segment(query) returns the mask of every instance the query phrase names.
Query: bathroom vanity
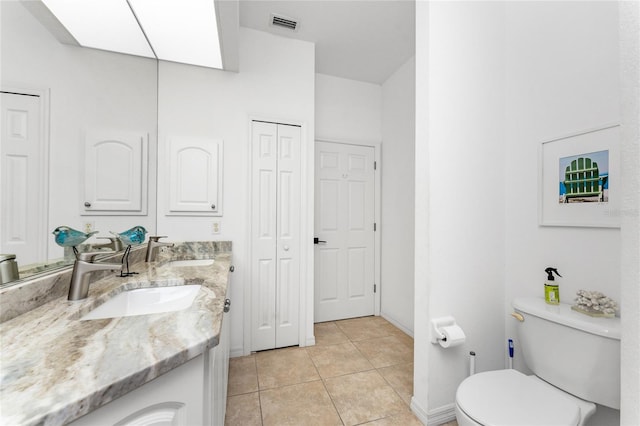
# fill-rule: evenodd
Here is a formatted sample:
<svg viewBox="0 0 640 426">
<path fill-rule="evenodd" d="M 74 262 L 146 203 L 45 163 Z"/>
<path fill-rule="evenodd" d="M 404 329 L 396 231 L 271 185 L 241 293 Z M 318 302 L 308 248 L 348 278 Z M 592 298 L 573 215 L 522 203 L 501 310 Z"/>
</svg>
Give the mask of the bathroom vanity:
<svg viewBox="0 0 640 426">
<path fill-rule="evenodd" d="M 63 296 L 21 314 L 0 324 L 2 351 L 0 358 L 0 424 L 46 425 L 144 424 L 145 420 L 163 421 L 169 424 L 181 425 L 204 424 L 220 425 L 224 424 L 229 352 L 229 305 L 228 294 L 231 264 L 231 243 L 203 242 L 199 243 L 180 243 L 169 249 L 163 249 L 155 262 L 147 263 L 141 258 L 131 265 L 131 270 L 139 273 L 124 279 L 112 273 L 97 277 L 90 285 L 88 298 L 72 302 Z M 85 315 L 124 292 L 140 288 L 194 286 L 200 286 L 190 306 L 183 309 L 149 314 L 95 319 L 82 319 Z M 213 259 L 213 262 L 174 262 L 190 259 Z"/>
</svg>

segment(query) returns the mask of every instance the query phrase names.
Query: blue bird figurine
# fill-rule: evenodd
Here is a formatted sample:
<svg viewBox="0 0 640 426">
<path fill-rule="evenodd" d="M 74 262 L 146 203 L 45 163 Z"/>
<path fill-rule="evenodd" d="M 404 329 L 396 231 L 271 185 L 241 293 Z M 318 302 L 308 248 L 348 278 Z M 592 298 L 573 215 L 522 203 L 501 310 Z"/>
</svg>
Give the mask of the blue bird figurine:
<svg viewBox="0 0 640 426">
<path fill-rule="evenodd" d="M 55 241 L 59 246 L 66 247 L 74 247 L 82 243 L 92 236 L 98 233 L 98 231 L 87 233 L 82 232 L 74 229 L 67 226 L 60 226 L 55 229 L 52 233 L 55 237 Z"/>
<path fill-rule="evenodd" d="M 145 236 L 147 232 L 145 228 L 141 226 L 136 226 L 132 228 L 121 233 L 117 233 L 109 231 L 114 235 L 120 239 L 125 245 L 137 245 L 142 244 L 145 240 Z"/>
</svg>

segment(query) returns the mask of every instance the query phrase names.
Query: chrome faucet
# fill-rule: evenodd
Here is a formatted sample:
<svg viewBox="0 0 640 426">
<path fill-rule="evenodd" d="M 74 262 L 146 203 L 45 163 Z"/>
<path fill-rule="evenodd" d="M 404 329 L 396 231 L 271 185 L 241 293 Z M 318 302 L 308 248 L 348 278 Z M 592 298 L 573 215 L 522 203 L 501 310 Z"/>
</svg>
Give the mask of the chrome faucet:
<svg viewBox="0 0 640 426">
<path fill-rule="evenodd" d="M 109 242 L 108 243 L 93 245 L 92 248 L 95 249 L 100 249 L 104 248 L 111 249 L 116 252 L 124 250 L 124 246 L 121 240 L 117 237 L 97 237 L 97 239 L 102 239 L 109 240 Z"/>
<path fill-rule="evenodd" d="M 148 262 L 153 262 L 155 259 L 156 251 L 155 249 L 159 247 L 172 247 L 175 245 L 172 243 L 159 242 L 159 238 L 166 238 L 166 236 L 150 236 L 147 248 L 146 256 L 145 261 Z"/>
<path fill-rule="evenodd" d="M 89 289 L 89 273 L 97 271 L 108 270 L 115 271 L 122 270 L 122 263 L 94 263 L 94 259 L 96 255 L 104 254 L 104 252 L 86 252 L 84 253 L 79 253 L 74 264 L 69 291 L 68 300 L 74 301 L 87 298 Z"/>
</svg>

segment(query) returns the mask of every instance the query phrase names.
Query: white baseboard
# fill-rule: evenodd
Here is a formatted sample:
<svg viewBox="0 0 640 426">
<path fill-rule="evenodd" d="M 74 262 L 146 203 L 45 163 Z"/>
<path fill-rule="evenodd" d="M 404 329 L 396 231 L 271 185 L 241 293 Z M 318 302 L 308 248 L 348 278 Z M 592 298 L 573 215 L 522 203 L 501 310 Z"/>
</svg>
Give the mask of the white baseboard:
<svg viewBox="0 0 640 426">
<path fill-rule="evenodd" d="M 381 312 L 380 315 L 382 317 L 386 320 L 391 323 L 405 333 L 413 338 L 415 336 L 414 335 L 413 331 L 412 331 L 402 324 L 395 319 L 384 312 Z"/>
<path fill-rule="evenodd" d="M 315 336 L 311 336 L 306 339 L 305 346 L 315 346 L 316 342 L 315 340 Z"/>
<path fill-rule="evenodd" d="M 240 348 L 234 348 L 230 349 L 230 358 L 240 357 L 245 356 L 244 351 L 242 347 L 238 347 Z"/>
<path fill-rule="evenodd" d="M 427 425 L 428 419 L 428 415 L 426 411 L 420 405 L 416 400 L 414 396 L 411 399 L 410 407 L 412 411 L 421 422 L 423 425 Z"/>
<path fill-rule="evenodd" d="M 451 403 L 437 408 L 428 412 L 428 420 L 427 425 L 440 425 L 456 420 L 455 409 L 455 404 Z"/>
<path fill-rule="evenodd" d="M 435 426 L 440 425 L 456 420 L 455 413 L 455 404 L 448 404 L 427 412 L 416 400 L 414 397 L 412 397 L 410 407 L 412 411 L 421 422 L 425 425 L 431 426 L 431 425 Z"/>
</svg>

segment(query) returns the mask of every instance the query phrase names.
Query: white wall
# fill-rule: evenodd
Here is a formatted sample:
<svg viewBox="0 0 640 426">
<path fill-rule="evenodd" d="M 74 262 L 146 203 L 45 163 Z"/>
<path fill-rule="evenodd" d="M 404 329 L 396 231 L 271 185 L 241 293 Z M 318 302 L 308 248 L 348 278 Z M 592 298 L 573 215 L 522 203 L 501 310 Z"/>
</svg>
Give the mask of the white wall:
<svg viewBox="0 0 640 426">
<path fill-rule="evenodd" d="M 120 232 L 140 223 L 153 233 L 155 229 L 155 187 L 157 71 L 155 60 L 62 44 L 30 14 L 20 2 L 3 2 L 1 27 L 2 35 L 2 88 L 44 89 L 50 91 L 49 204 L 48 225 L 49 232 L 61 224 L 81 229 L 84 221 L 92 221 L 102 236 L 110 236 L 109 230 Z M 147 216 L 79 216 L 84 200 L 81 193 L 84 135 L 87 128 L 109 128 L 149 133 L 149 207 Z M 49 258 L 62 257 L 62 249 L 55 244 L 51 235 L 49 242 Z"/>
<path fill-rule="evenodd" d="M 563 276 L 559 281 L 561 301 L 571 304 L 578 289 L 599 290 L 620 302 L 620 230 L 600 228 L 542 227 L 538 223 L 538 154 L 541 142 L 611 123 L 618 123 L 620 118 L 619 95 L 619 66 L 618 11 L 616 2 L 506 2 L 506 114 L 505 125 L 506 147 L 506 232 L 506 314 L 511 312 L 510 300 L 518 296 L 543 297 L 544 268 L 555 265 Z M 515 366 L 526 372 L 515 333 L 515 322 L 505 315 L 507 336 L 514 338 L 516 347 Z M 594 424 L 618 424 L 618 412 L 600 407 Z"/>
<path fill-rule="evenodd" d="M 546 266 L 556 266 L 564 277 L 559 280 L 561 301 L 572 302 L 578 288 L 598 290 L 620 301 L 620 233 L 618 229 L 597 229 L 562 227 L 543 227 L 538 224 L 538 152 L 542 141 L 619 121 L 619 57 L 617 4 L 613 2 L 507 2 L 506 63 L 507 110 L 505 123 L 507 177 L 506 181 L 507 231 L 506 283 L 508 300 L 515 296 L 543 296 L 544 270 Z"/>
<path fill-rule="evenodd" d="M 323 74 L 316 74 L 315 109 L 315 126 L 316 130 L 315 139 L 320 140 L 363 143 L 372 145 L 381 141 L 382 137 L 381 125 L 382 121 L 382 100 L 381 87 L 375 84 L 346 79 Z"/>
<path fill-rule="evenodd" d="M 622 372 L 621 395 L 621 425 L 631 426 L 640 424 L 640 348 L 640 261 L 640 185 L 640 101 L 640 2 L 621 2 L 619 11 L 620 25 L 621 61 L 621 84 L 620 88 L 622 112 L 621 116 L 622 132 L 622 173 L 627 184 L 623 196 L 621 222 L 621 301 L 624 312 L 621 319 L 622 324 L 621 363 Z"/>
<path fill-rule="evenodd" d="M 382 137 L 383 141 L 381 163 L 382 180 L 381 237 L 381 315 L 413 335 L 414 271 L 414 221 L 415 205 L 413 196 L 414 188 L 415 129 L 415 58 L 411 58 L 390 76 L 382 85 Z"/>
<path fill-rule="evenodd" d="M 430 204 L 429 192 L 430 172 L 428 166 L 431 155 L 428 142 L 429 132 L 429 81 L 428 74 L 430 61 L 429 54 L 430 28 L 428 24 L 430 19 L 430 3 L 419 0 L 416 4 L 415 17 L 416 22 L 415 83 L 416 88 L 415 95 L 415 169 L 415 207 L 414 228 L 415 232 L 414 249 L 414 366 L 412 410 L 427 425 L 429 389 L 429 363 L 430 359 L 429 342 L 429 300 L 430 280 L 429 275 L 431 262 L 430 255 L 430 218 L 429 214 Z"/>
<path fill-rule="evenodd" d="M 419 3 L 416 19 L 417 28 L 428 27 L 417 32 L 417 50 L 429 57 L 416 60 L 416 121 L 428 120 L 426 128 L 421 125 L 416 132 L 416 191 L 425 190 L 424 178 L 428 180 L 428 208 L 426 212 L 421 193 L 416 193 L 416 285 L 415 324 L 416 328 L 413 407 L 423 420 L 437 421 L 438 413 L 444 411 L 450 415 L 457 385 L 467 376 L 469 350 L 477 353 L 477 370 L 482 371 L 503 367 L 504 337 L 504 260 L 505 256 L 504 167 L 504 76 L 503 37 L 504 5 L 500 3 L 433 2 L 426 8 Z M 429 319 L 452 314 L 468 336 L 466 344 L 446 350 L 429 342 L 427 333 L 417 329 L 428 328 Z M 423 220 L 428 220 L 428 231 L 418 224 Z M 425 142 L 429 157 L 422 157 Z"/>
<path fill-rule="evenodd" d="M 169 240 L 230 240 L 233 244 L 235 270 L 231 292 L 232 298 L 232 332 L 231 351 L 236 355 L 249 350 L 243 332 L 246 301 L 244 297 L 249 285 L 248 279 L 249 263 L 248 230 L 250 226 L 249 165 L 250 117 L 305 124 L 306 133 L 302 136 L 309 155 L 303 161 L 313 165 L 314 101 L 314 44 L 292 40 L 241 27 L 239 44 L 240 54 L 240 73 L 233 73 L 160 61 L 159 84 L 159 133 L 160 151 L 165 149 L 168 137 L 181 136 L 222 138 L 224 142 L 223 212 L 220 235 L 211 235 L 211 217 L 193 217 L 165 216 L 168 188 L 165 179 L 159 179 L 158 214 L 158 233 L 169 236 Z M 303 290 L 313 307 L 313 280 L 303 279 Z M 307 335 L 313 336 L 312 312 L 307 312 L 310 316 L 304 325 Z M 307 201 L 303 200 L 301 215 L 308 217 Z M 311 178 L 311 187 L 302 190 L 313 197 L 313 183 Z M 167 173 L 162 161 L 159 167 L 161 177 Z"/>
</svg>

